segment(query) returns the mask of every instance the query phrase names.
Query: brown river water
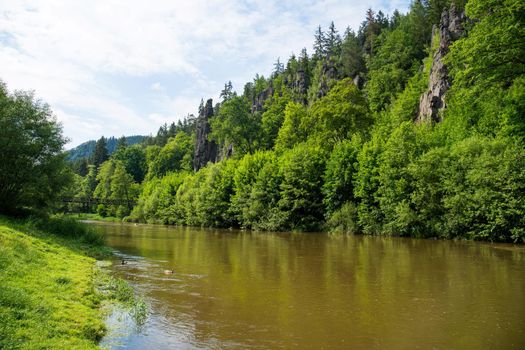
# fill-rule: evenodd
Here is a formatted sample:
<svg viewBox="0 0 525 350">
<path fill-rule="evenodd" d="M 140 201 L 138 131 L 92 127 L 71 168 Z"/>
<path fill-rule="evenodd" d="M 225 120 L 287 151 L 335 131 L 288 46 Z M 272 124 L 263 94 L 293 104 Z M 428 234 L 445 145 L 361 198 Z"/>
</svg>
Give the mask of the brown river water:
<svg viewBox="0 0 525 350">
<path fill-rule="evenodd" d="M 148 303 L 149 317 L 143 327 L 129 327 L 111 332 L 101 345 L 114 349 L 525 349 L 525 246 L 456 241 L 444 241 L 358 236 L 335 236 L 324 234 L 249 232 L 230 230 L 212 230 L 145 225 L 93 223 L 94 227 L 104 232 L 108 243 L 116 251 L 118 258 L 111 267 L 112 273 L 129 281 Z M 173 274 L 166 275 L 163 270 L 173 270 Z"/>
</svg>

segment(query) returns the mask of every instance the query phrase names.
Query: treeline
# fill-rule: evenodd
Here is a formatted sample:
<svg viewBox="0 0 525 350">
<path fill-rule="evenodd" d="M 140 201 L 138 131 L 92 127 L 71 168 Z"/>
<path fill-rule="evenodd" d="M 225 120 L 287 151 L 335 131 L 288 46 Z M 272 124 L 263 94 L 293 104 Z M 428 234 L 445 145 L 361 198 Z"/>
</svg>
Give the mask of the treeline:
<svg viewBox="0 0 525 350">
<path fill-rule="evenodd" d="M 421 237 L 467 238 L 500 241 L 525 242 L 525 114 L 525 31 L 523 23 L 524 4 L 517 0 L 472 0 L 464 3 L 436 0 L 414 2 L 407 14 L 393 13 L 391 17 L 369 10 L 357 34 L 348 28 L 341 35 L 333 23 L 324 31 L 320 26 L 315 33 L 313 54 L 309 55 L 304 48 L 298 56 L 292 55 L 285 64 L 278 60 L 270 77 L 256 75 L 239 93 L 227 82 L 209 120 L 202 120 L 204 104 L 199 107 L 199 118 L 192 117 L 179 127 L 162 127 L 156 137 L 141 145 L 121 146 L 110 158 L 92 166 L 85 177 L 77 177 L 78 196 L 137 199 L 134 207 L 100 205 L 93 209 L 104 215 L 117 215 L 133 221 L 271 230 L 335 230 L 344 232 Z M 194 171 L 193 162 L 199 122 L 210 127 L 205 140 L 217 144 L 220 161 Z M 447 89 L 444 99 L 431 99 L 432 116 L 421 114 L 422 96 L 438 82 Z M 464 8 L 467 16 L 459 23 L 464 29 L 461 37 L 441 38 L 444 19 L 448 26 L 459 25 L 451 13 L 461 13 Z"/>
<path fill-rule="evenodd" d="M 97 141 L 93 140 L 85 142 L 67 152 L 67 161 L 74 163 L 77 168 L 81 162 L 88 162 L 92 155 L 96 146 Z M 114 153 L 117 147 L 118 143 L 122 141 L 112 136 L 108 138 L 104 138 L 106 145 L 107 150 L 110 155 Z M 125 136 L 124 139 L 127 145 L 131 145 L 142 142 L 148 137 L 137 135 L 132 136 Z"/>
</svg>

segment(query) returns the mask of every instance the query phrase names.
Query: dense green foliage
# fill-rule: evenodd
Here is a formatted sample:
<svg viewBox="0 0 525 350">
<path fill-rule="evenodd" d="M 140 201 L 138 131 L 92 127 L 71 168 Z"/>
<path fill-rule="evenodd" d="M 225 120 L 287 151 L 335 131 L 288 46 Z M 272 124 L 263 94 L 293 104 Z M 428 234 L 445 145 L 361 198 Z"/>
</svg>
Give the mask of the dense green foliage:
<svg viewBox="0 0 525 350">
<path fill-rule="evenodd" d="M 61 152 L 66 140 L 62 135 L 61 125 L 57 123 L 48 106 L 35 98 L 33 94 L 20 91 L 9 94 L 4 84 L 0 81 L 0 213 L 12 212 L 24 208 L 41 209 L 51 205 L 59 195 L 64 186 L 70 182 L 72 177 L 65 163 L 65 155 Z"/>
<path fill-rule="evenodd" d="M 258 75 L 245 85 L 241 95 L 234 91 L 231 82 L 226 83 L 210 120 L 211 132 L 207 138 L 218 143 L 220 161 L 193 172 L 191 167 L 196 137 L 196 119 L 192 116 L 177 125 L 162 126 L 156 137 L 132 150 L 124 145 L 113 157 L 98 168 L 85 166 L 81 192 L 113 197 L 133 192 L 139 198 L 128 220 L 187 225 L 234 227 L 270 230 L 313 230 L 326 229 L 344 232 L 422 237 L 463 238 L 503 241 L 525 242 L 525 180 L 523 176 L 525 131 L 524 6 L 520 1 L 471 0 L 454 2 L 458 10 L 466 9 L 465 35 L 453 42 L 444 62 L 449 69 L 451 87 L 446 94 L 446 108 L 440 111 L 440 122 L 416 122 L 421 96 L 428 88 L 432 60 L 439 45 L 439 35 L 431 30 L 452 4 L 447 0 L 414 1 L 406 15 L 395 11 L 391 17 L 369 10 L 357 34 L 348 28 L 341 36 L 332 22 L 326 32 L 320 27 L 315 31 L 314 52 L 310 57 L 304 48 L 298 57 L 293 54 L 285 64 L 278 59 L 269 78 Z M 127 215 L 128 211 L 105 208 L 104 215 Z M 124 190 L 130 184 L 140 192 Z"/>
</svg>

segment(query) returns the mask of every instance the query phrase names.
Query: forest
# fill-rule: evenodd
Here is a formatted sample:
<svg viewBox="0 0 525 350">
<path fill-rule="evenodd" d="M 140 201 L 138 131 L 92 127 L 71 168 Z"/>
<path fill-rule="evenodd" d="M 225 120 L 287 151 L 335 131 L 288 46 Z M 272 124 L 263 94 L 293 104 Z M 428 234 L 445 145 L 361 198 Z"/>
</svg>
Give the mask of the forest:
<svg viewBox="0 0 525 350">
<path fill-rule="evenodd" d="M 128 146 L 125 137 L 119 140 L 115 151 L 109 156 L 105 138 L 98 139 L 92 156 L 70 162 L 67 186 L 59 195 L 78 198 L 125 199 L 136 205 L 55 205 L 55 209 L 95 212 L 102 216 L 116 216 L 127 221 L 181 225 L 279 231 L 327 231 L 358 234 L 518 242 L 525 243 L 525 4 L 518 0 L 415 0 L 406 14 L 395 11 L 391 16 L 369 9 L 357 33 L 350 29 L 338 30 L 333 22 L 315 30 L 312 53 L 305 49 L 283 61 L 277 59 L 270 76 L 257 75 L 238 91 L 227 81 L 218 101 L 202 100 L 196 117 L 192 115 L 177 123 L 161 126 L 156 136 Z M 38 205 L 58 196 L 57 188 L 45 185 L 41 194 L 32 184 L 31 197 L 20 191 L 20 202 L 11 205 Z M 3 86 L 4 98 L 17 101 Z M 28 179 L 39 174 L 27 173 Z M 65 163 L 64 156 L 55 162 Z"/>
</svg>

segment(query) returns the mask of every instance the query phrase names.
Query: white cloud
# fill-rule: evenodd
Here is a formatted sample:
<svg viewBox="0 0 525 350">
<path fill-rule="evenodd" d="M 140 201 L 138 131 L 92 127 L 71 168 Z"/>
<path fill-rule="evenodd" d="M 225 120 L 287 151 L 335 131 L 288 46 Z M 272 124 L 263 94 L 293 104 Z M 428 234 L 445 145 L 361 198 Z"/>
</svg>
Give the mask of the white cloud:
<svg viewBox="0 0 525 350">
<path fill-rule="evenodd" d="M 73 139 L 73 145 L 102 135 L 147 134 L 158 130 L 158 122 L 171 122 L 189 113 L 195 113 L 201 97 L 217 96 L 224 83 L 231 79 L 237 91 L 257 73 L 268 74 L 277 56 L 284 62 L 292 52 L 298 53 L 303 47 L 311 48 L 315 29 L 319 23 L 326 28 L 333 19 L 341 32 L 348 25 L 357 30 L 368 7 L 391 12 L 395 7 L 403 9 L 407 7 L 408 1 L 383 2 L 378 0 L 359 2 L 345 0 L 303 1 L 252 0 L 248 1 L 153 1 L 98 0 L 86 1 L 42 0 L 13 1 L 0 2 L 0 76 L 11 89 L 34 89 L 38 95 L 48 102 L 64 125 L 65 134 Z M 144 82 L 142 86 L 129 87 L 129 78 Z M 166 76 L 173 80 L 175 88 L 166 82 Z"/>
<path fill-rule="evenodd" d="M 159 92 L 164 91 L 165 89 L 162 85 L 162 84 L 158 82 L 156 82 L 152 84 L 151 83 L 150 88 L 151 90 Z"/>
</svg>

